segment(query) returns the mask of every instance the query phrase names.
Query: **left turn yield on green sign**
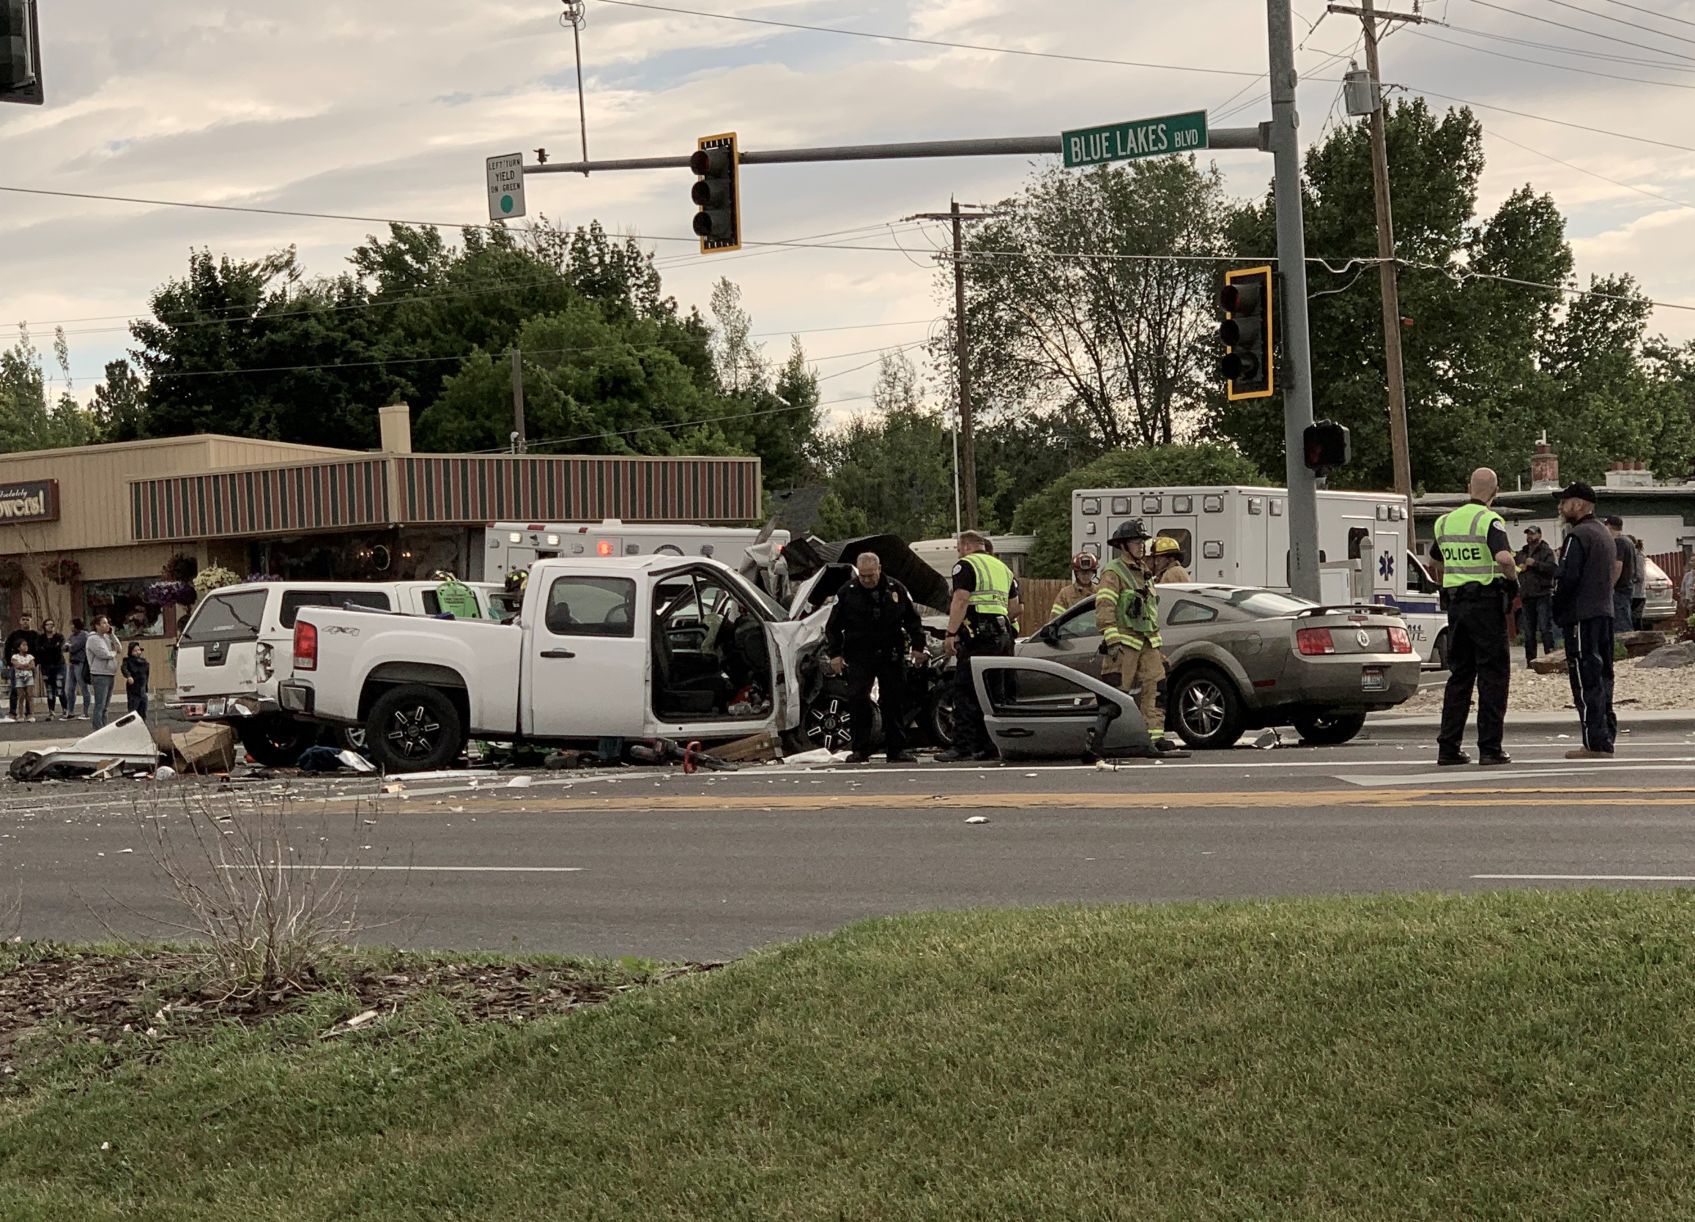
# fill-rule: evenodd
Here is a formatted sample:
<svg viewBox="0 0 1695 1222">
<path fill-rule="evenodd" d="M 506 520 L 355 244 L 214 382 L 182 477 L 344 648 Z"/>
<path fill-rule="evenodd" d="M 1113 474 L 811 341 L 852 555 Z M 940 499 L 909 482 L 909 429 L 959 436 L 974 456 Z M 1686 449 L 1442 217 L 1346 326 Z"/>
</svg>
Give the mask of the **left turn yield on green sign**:
<svg viewBox="0 0 1695 1222">
<path fill-rule="evenodd" d="M 523 164 L 521 152 L 486 158 L 489 213 L 491 221 L 523 217 L 525 212 Z"/>
</svg>

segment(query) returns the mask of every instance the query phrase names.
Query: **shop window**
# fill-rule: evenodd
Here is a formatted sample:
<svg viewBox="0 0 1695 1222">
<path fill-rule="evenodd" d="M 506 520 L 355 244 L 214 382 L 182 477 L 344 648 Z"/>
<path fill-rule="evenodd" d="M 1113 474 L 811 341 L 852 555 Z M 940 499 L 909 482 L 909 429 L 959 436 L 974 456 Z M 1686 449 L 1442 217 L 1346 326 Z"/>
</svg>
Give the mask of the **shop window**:
<svg viewBox="0 0 1695 1222">
<path fill-rule="evenodd" d="M 148 605 L 145 598 L 147 587 L 158 580 L 157 576 L 89 582 L 84 583 L 84 618 L 91 628 L 95 616 L 104 615 L 109 618 L 117 635 L 121 640 L 163 638 L 166 634 L 165 608 Z"/>
</svg>

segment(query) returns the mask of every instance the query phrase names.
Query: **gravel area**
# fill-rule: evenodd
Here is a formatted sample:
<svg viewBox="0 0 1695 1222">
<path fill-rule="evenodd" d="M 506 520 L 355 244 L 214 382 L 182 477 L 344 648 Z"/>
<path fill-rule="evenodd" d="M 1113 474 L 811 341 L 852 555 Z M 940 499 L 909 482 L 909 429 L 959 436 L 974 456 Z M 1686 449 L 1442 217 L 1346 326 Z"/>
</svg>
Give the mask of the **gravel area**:
<svg viewBox="0 0 1695 1222">
<path fill-rule="evenodd" d="M 1615 708 L 1660 711 L 1695 709 L 1695 667 L 1676 669 L 1642 669 L 1632 660 L 1619 662 L 1615 669 Z M 1508 707 L 1516 711 L 1558 711 L 1573 708 L 1569 679 L 1565 674 L 1542 675 L 1523 668 L 1522 655 L 1515 654 Z M 1439 684 L 1421 690 L 1414 698 L 1397 707 L 1395 713 L 1416 714 L 1435 714 L 1441 712 L 1443 687 Z"/>
</svg>

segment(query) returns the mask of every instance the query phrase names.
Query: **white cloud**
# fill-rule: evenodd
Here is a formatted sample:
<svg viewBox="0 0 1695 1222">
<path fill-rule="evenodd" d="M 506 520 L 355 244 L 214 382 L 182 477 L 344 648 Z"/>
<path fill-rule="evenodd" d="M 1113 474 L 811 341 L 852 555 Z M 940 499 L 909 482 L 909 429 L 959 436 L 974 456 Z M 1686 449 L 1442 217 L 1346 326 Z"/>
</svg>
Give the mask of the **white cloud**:
<svg viewBox="0 0 1695 1222">
<path fill-rule="evenodd" d="M 211 0 L 61 0 L 42 9 L 47 107 L 0 107 L 0 184 L 450 222 L 482 220 L 482 158 L 492 153 L 546 146 L 555 162 L 578 155 L 571 39 L 551 0 L 337 4 L 320 0 L 262 9 Z M 682 153 L 700 133 L 735 128 L 751 148 L 1053 133 L 1075 125 L 1256 99 L 1264 85 L 1242 77 L 1076 63 L 786 31 L 591 3 L 582 41 L 588 65 L 589 150 L 597 158 Z M 215 213 L 0 194 L 0 314 L 34 322 L 41 341 L 54 321 L 141 312 L 151 289 L 184 269 L 187 249 L 203 245 L 244 258 L 296 243 L 311 271 L 332 274 L 372 224 Z M 1012 0 L 696 0 L 699 7 L 917 37 L 1259 72 L 1265 63 L 1262 10 L 1241 0 L 1063 0 L 1038 7 Z M 761 332 L 933 318 L 942 311 L 929 237 L 908 232 L 902 252 L 794 250 L 742 258 L 699 259 L 683 241 L 655 241 L 671 293 L 703 309 L 712 281 L 736 278 Z M 1016 159 L 751 167 L 743 182 L 749 236 L 774 240 L 896 222 L 906 214 L 1004 197 L 1030 172 Z M 1581 273 L 1631 270 L 1656 297 L 1695 302 L 1695 215 L 1493 139 L 1487 141 L 1484 209 L 1527 180 L 1566 208 Z M 1680 100 L 1663 87 L 1566 74 L 1397 34 L 1384 45 L 1385 76 L 1401 83 L 1620 132 L 1641 131 Z M 531 212 L 657 237 L 687 234 L 687 175 L 676 172 L 536 176 L 528 186 Z M 1604 176 L 1695 204 L 1695 156 L 1481 110 L 1486 129 Z M 87 386 L 127 341 L 119 323 L 68 323 L 79 384 Z M 1304 67 L 1353 45 L 1358 27 L 1301 0 Z M 1335 120 L 1339 62 L 1305 80 L 1300 102 L 1308 139 Z M 807 351 L 821 357 L 924 336 L 923 327 L 808 336 Z M 1264 191 L 1270 162 L 1255 153 L 1217 153 L 1231 188 L 1246 196 Z M 1680 338 L 1695 336 L 1695 314 L 1661 310 L 1653 325 Z M 829 381 L 830 398 L 865 393 L 874 369 Z M 1255 122 L 1267 108 L 1258 102 L 1227 123 Z M 894 246 L 886 230 L 857 244 Z M 1501 31 L 1537 38 L 1505 19 Z"/>
</svg>

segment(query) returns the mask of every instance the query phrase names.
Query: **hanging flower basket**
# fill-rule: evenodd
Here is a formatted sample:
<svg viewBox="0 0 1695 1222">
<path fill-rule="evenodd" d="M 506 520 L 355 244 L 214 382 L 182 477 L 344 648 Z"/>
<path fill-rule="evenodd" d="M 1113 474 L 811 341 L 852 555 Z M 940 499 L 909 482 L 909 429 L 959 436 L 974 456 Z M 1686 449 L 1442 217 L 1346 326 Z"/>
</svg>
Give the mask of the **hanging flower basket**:
<svg viewBox="0 0 1695 1222">
<path fill-rule="evenodd" d="M 169 582 L 188 583 L 193 581 L 198 573 L 198 563 L 194 557 L 177 552 L 164 566 L 161 575 L 164 580 Z"/>
<path fill-rule="evenodd" d="M 171 605 L 186 606 L 192 605 L 197 596 L 194 587 L 187 582 L 169 581 L 162 581 L 149 584 L 144 593 L 144 600 L 149 606 L 160 607 Z"/>
<path fill-rule="evenodd" d="M 15 587 L 23 584 L 27 575 L 21 563 L 14 558 L 7 557 L 0 560 L 0 587 Z"/>
<path fill-rule="evenodd" d="M 80 579 L 82 574 L 79 562 L 74 557 L 60 556 L 43 562 L 41 567 L 42 575 L 46 580 L 59 585 L 68 586 Z"/>
<path fill-rule="evenodd" d="M 242 579 L 233 571 L 220 566 L 213 565 L 200 571 L 193 580 L 192 586 L 197 595 L 202 597 L 214 590 L 240 583 Z"/>
</svg>

